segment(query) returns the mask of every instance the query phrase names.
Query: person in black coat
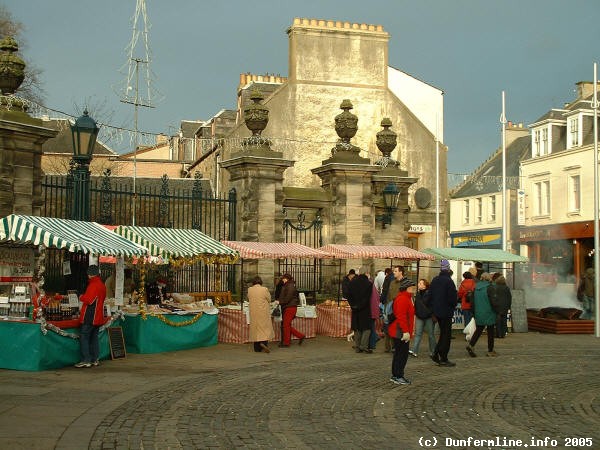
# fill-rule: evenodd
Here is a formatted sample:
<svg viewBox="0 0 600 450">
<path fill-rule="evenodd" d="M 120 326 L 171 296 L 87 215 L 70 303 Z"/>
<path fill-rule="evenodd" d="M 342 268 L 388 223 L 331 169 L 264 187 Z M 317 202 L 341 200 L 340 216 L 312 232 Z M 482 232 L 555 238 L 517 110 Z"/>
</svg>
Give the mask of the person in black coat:
<svg viewBox="0 0 600 450">
<path fill-rule="evenodd" d="M 440 335 L 434 352 L 431 356 L 432 360 L 440 366 L 451 367 L 456 364 L 448 360 L 448 354 L 450 349 L 452 325 L 452 320 L 457 302 L 457 291 L 456 286 L 451 277 L 450 268 L 450 263 L 446 260 L 441 260 L 441 270 L 438 276 L 434 277 L 431 282 L 429 291 L 431 299 L 430 303 L 433 314 L 437 321 L 440 328 Z"/>
<path fill-rule="evenodd" d="M 492 307 L 497 316 L 495 333 L 497 338 L 504 338 L 507 333 L 507 320 L 508 312 L 512 305 L 512 295 L 509 287 L 507 286 L 505 277 L 501 275 L 495 280 L 495 283 L 490 285 L 487 289 L 488 296 Z"/>
<path fill-rule="evenodd" d="M 347 300 L 349 295 L 350 289 L 350 285 L 352 281 L 356 275 L 356 273 L 354 269 L 350 269 L 347 275 L 343 278 L 342 283 L 342 297 Z"/>
<path fill-rule="evenodd" d="M 369 340 L 371 329 L 371 317 L 370 300 L 373 286 L 370 280 L 366 269 L 362 269 L 359 274 L 352 280 L 348 294 L 348 302 L 352 310 L 352 314 L 351 327 L 354 332 L 355 351 L 358 353 L 362 352 L 373 353 L 369 348 Z"/>
</svg>

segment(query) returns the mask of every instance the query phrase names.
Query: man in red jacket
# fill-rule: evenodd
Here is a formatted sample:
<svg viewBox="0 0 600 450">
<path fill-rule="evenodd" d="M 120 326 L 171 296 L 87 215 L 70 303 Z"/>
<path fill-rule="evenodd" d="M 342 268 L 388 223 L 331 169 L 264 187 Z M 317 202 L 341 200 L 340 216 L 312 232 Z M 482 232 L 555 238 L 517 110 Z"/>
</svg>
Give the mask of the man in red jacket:
<svg viewBox="0 0 600 450">
<path fill-rule="evenodd" d="M 394 318 L 388 325 L 388 332 L 390 336 L 394 341 L 394 351 L 392 363 L 392 376 L 390 379 L 393 383 L 401 385 L 407 385 L 412 383 L 404 377 L 404 370 L 408 359 L 409 351 L 409 344 L 414 328 L 414 306 L 412 300 L 412 295 L 415 291 L 415 284 L 407 278 L 403 278 L 400 282 L 399 291 L 392 306 Z"/>
<path fill-rule="evenodd" d="M 99 275 L 99 269 L 97 265 L 90 265 L 87 270 L 88 278 L 88 285 L 85 292 L 78 298 L 82 303 L 80 314 L 80 341 L 81 361 L 74 366 L 78 368 L 87 368 L 99 365 L 99 327 L 104 324 L 104 303 L 106 295 L 106 288 Z"/>
</svg>

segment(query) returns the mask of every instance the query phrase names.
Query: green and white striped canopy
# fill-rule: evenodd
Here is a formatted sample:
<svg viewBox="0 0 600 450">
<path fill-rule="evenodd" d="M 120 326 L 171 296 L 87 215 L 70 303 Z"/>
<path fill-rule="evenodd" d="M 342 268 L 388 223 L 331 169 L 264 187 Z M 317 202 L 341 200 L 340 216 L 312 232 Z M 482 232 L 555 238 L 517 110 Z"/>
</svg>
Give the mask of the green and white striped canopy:
<svg viewBox="0 0 600 450">
<path fill-rule="evenodd" d="M 37 245 L 43 244 L 47 247 L 62 248 L 72 252 L 80 252 L 98 255 L 127 256 L 138 256 L 148 254 L 148 249 L 134 243 L 110 231 L 98 223 L 64 219 L 12 214 L 0 220 L 0 242 L 10 242 Z"/>
<path fill-rule="evenodd" d="M 160 256 L 164 258 L 171 258 L 222 257 L 226 258 L 216 258 L 215 262 L 232 262 L 238 257 L 239 253 L 198 230 L 192 229 L 180 229 L 128 226 L 122 225 L 117 227 L 114 232 L 128 239 L 149 249 L 152 256 Z"/>
</svg>

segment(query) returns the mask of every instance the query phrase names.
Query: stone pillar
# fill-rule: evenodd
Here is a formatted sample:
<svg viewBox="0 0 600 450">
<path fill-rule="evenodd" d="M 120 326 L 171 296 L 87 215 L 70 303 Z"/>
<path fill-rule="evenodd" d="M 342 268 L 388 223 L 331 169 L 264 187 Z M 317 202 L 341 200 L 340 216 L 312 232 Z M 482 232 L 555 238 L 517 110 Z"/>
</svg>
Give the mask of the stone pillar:
<svg viewBox="0 0 600 450">
<path fill-rule="evenodd" d="M 8 37 L 0 41 L 0 88 L 2 95 L 0 99 L 0 218 L 10 214 L 40 215 L 43 202 L 41 188 L 41 167 L 42 145 L 46 140 L 55 136 L 59 132 L 43 127 L 41 120 L 33 118 L 27 114 L 25 102 L 13 95 L 20 85 L 24 78 L 24 62 L 15 54 L 19 48 L 13 38 Z"/>
<path fill-rule="evenodd" d="M 382 157 L 375 164 L 380 167 L 380 171 L 372 176 L 372 180 L 375 197 L 374 205 L 376 221 L 376 227 L 374 231 L 375 240 L 380 244 L 404 245 L 410 225 L 408 218 L 409 209 L 408 202 L 408 190 L 411 185 L 417 182 L 418 178 L 408 176 L 408 172 L 400 169 L 398 161 L 393 160 L 390 155 L 396 146 L 397 140 L 397 134 L 391 130 L 392 123 L 389 118 L 384 118 L 381 123 L 383 130 L 377 133 L 376 144 L 378 148 L 382 153 Z M 382 194 L 385 187 L 391 183 L 399 190 L 399 196 L 397 205 L 394 211 L 387 211 Z M 391 215 L 391 224 L 384 223 L 381 219 L 386 213 Z"/>
<path fill-rule="evenodd" d="M 244 110 L 245 124 L 254 134 L 245 140 L 240 151 L 232 154 L 230 159 L 221 162 L 221 166 L 230 173 L 230 185 L 235 188 L 238 195 L 237 234 L 239 240 L 244 241 L 273 242 L 283 242 L 283 213 L 282 209 L 283 191 L 283 175 L 285 170 L 293 165 L 293 161 L 283 159 L 283 153 L 271 150 L 270 141 L 260 135 L 268 123 L 268 109 L 259 103 L 263 96 L 255 90 L 250 98 L 255 102 Z M 244 262 L 243 280 L 247 284 L 254 275 L 260 275 L 265 286 L 272 289 L 274 277 L 274 260 L 251 260 Z M 247 291 L 245 285 L 243 291 Z"/>
<path fill-rule="evenodd" d="M 320 177 L 323 189 L 331 196 L 332 204 L 329 214 L 330 219 L 328 232 L 329 243 L 338 244 L 360 244 L 371 245 L 375 244 L 372 233 L 373 229 L 373 198 L 371 177 L 381 169 L 370 164 L 370 160 L 359 156 L 361 149 L 351 144 L 350 139 L 356 134 L 358 117 L 348 111 L 353 108 L 351 101 L 345 99 L 339 107 L 344 111 L 335 118 L 335 128 L 340 140 L 331 151 L 331 157 L 323 162 L 320 167 L 312 169 L 312 173 Z M 363 261 L 349 260 L 345 262 L 348 268 L 361 265 Z"/>
</svg>

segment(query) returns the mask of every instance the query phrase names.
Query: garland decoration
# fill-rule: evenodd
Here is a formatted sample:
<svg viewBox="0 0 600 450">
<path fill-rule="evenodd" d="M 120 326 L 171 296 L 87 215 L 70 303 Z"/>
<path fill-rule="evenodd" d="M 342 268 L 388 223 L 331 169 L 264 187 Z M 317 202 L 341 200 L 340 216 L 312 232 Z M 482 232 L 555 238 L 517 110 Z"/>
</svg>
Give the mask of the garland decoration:
<svg viewBox="0 0 600 450">
<path fill-rule="evenodd" d="M 181 322 L 176 322 L 172 321 L 166 317 L 162 314 L 152 314 L 152 316 L 157 318 L 161 321 L 167 325 L 174 327 L 182 327 L 191 325 L 195 323 L 203 316 L 203 312 L 200 312 L 192 318 L 188 320 Z"/>
</svg>

